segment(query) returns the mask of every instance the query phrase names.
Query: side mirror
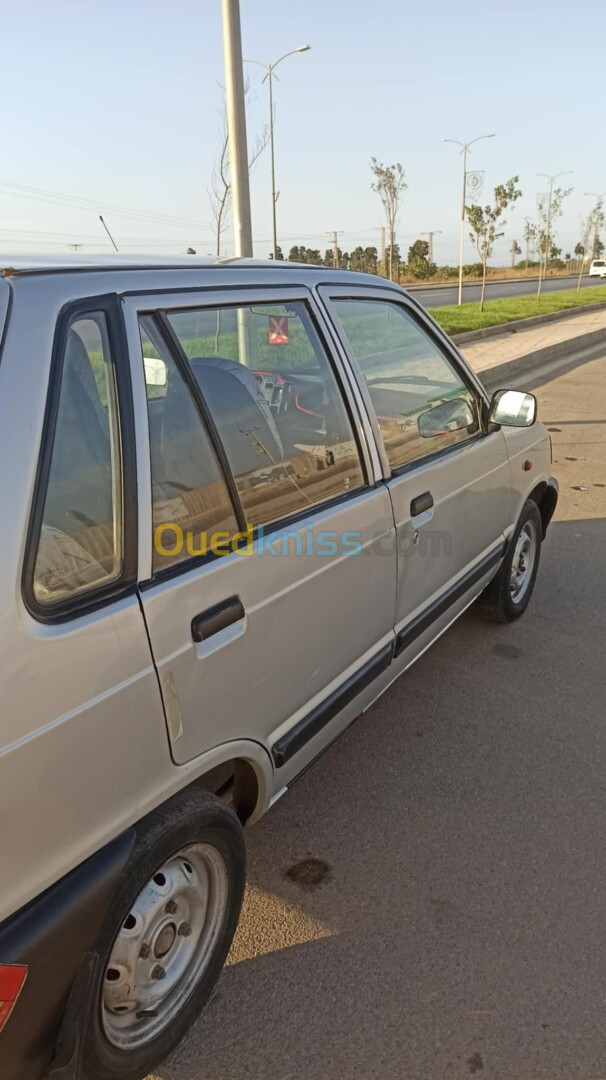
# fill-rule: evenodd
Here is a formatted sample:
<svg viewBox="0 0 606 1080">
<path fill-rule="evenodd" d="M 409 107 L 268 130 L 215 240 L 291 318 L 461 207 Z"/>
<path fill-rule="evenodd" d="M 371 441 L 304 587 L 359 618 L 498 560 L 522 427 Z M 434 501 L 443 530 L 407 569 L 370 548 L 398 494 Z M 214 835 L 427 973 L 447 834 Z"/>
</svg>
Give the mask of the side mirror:
<svg viewBox="0 0 606 1080">
<path fill-rule="evenodd" d="M 417 423 L 419 434 L 424 438 L 430 438 L 466 429 L 471 433 L 478 429 L 477 420 L 467 400 L 463 398 L 457 398 L 444 401 L 418 416 Z"/>
<path fill-rule="evenodd" d="M 537 400 L 533 394 L 512 390 L 498 390 L 493 395 L 490 406 L 489 421 L 502 425 L 522 428 L 531 426 L 537 418 Z"/>
</svg>

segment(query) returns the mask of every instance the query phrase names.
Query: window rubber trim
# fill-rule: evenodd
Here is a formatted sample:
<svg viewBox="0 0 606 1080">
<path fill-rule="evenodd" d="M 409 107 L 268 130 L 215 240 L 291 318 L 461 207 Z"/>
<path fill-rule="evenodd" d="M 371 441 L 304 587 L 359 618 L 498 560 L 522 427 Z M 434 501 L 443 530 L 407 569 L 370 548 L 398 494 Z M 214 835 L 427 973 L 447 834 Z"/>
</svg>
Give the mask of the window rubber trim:
<svg viewBox="0 0 606 1080">
<path fill-rule="evenodd" d="M 39 623 L 58 624 L 83 616 L 136 591 L 138 543 L 137 498 L 137 474 L 134 419 L 129 355 L 124 325 L 117 294 L 111 293 L 83 298 L 68 303 L 59 311 L 53 343 L 42 436 L 39 447 L 38 462 L 26 541 L 21 583 L 22 597 L 27 610 Z M 109 361 L 115 380 L 121 471 L 123 559 L 122 573 L 119 578 L 51 604 L 40 604 L 34 595 L 33 582 L 53 452 L 68 330 L 75 319 L 104 313 L 109 341 Z"/>
</svg>

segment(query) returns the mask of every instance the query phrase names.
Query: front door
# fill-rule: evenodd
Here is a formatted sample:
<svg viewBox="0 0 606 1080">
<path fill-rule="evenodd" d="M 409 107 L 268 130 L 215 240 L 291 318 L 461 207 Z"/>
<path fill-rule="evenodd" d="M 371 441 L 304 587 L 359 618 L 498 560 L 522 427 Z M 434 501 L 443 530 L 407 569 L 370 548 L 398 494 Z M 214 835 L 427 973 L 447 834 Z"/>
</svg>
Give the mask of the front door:
<svg viewBox="0 0 606 1080">
<path fill-rule="evenodd" d="M 480 392 L 465 369 L 433 330 L 431 323 L 396 294 L 350 296 L 343 291 L 343 296 L 331 291 L 333 309 L 367 394 L 368 407 L 375 424 L 394 513 L 398 542 L 398 584 L 396 626 L 401 642 L 409 642 L 402 629 L 433 610 L 438 614 L 496 566 L 502 554 L 508 511 L 510 473 L 504 437 L 500 429 L 488 433 L 483 424 Z"/>
<path fill-rule="evenodd" d="M 339 717 L 321 707 L 339 688 L 378 672 L 393 643 L 396 574 L 393 516 L 388 491 L 375 481 L 353 401 L 337 361 L 330 355 L 322 330 L 322 316 L 305 289 L 288 296 L 267 293 L 214 295 L 127 302 L 129 334 L 134 356 L 133 384 L 147 400 L 146 416 L 151 466 L 150 561 L 141 584 L 143 607 L 162 688 L 174 759 L 181 764 L 217 744 L 245 737 L 257 739 L 270 750 L 285 782 L 338 731 Z"/>
</svg>

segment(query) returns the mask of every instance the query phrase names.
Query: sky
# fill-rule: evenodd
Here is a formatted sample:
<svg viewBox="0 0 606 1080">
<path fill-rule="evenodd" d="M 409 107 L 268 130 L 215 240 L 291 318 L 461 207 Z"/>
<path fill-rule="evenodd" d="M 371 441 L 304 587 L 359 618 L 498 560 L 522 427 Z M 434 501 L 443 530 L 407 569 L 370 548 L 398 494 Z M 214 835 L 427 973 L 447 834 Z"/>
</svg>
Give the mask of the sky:
<svg viewBox="0 0 606 1080">
<path fill-rule="evenodd" d="M 523 196 L 506 215 L 505 233 L 491 261 L 506 265 L 513 238 L 523 245 L 524 217 L 536 218 L 536 196 L 546 188 L 538 173 L 573 172 L 560 181 L 573 189 L 553 233 L 566 254 L 581 237 L 581 220 L 593 202 L 585 193 L 606 191 L 606 143 L 602 137 L 600 76 L 606 35 L 605 0 L 465 0 L 416 0 L 304 0 L 240 0 L 244 57 L 270 62 L 303 43 L 312 49 L 285 59 L 274 85 L 278 239 L 286 255 L 295 242 L 325 250 L 336 228 L 342 249 L 377 244 L 384 219 L 379 199 L 371 189 L 370 157 L 404 165 L 408 187 L 402 198 L 397 237 L 404 256 L 411 242 L 432 229 L 437 263 L 457 262 L 462 161 L 457 148 L 441 139 L 469 140 L 494 131 L 496 137 L 473 147 L 468 168 L 485 171 L 484 202 L 495 186 L 518 174 Z M 0 0 L 2 73 L 0 109 L 0 251 L 66 251 L 70 244 L 81 244 L 84 252 L 112 250 L 98 217 L 102 213 L 121 251 L 173 254 L 193 247 L 200 255 L 214 252 L 213 220 L 208 191 L 220 144 L 223 68 L 220 0 L 26 0 Z M 265 150 L 252 170 L 251 193 L 255 256 L 267 257 L 271 248 L 269 153 Z M 248 111 L 249 145 L 268 119 L 267 89 L 260 66 L 248 65 L 251 100 Z M 222 253 L 233 252 L 231 227 L 223 236 Z M 472 242 L 466 238 L 465 261 L 474 261 Z"/>
</svg>

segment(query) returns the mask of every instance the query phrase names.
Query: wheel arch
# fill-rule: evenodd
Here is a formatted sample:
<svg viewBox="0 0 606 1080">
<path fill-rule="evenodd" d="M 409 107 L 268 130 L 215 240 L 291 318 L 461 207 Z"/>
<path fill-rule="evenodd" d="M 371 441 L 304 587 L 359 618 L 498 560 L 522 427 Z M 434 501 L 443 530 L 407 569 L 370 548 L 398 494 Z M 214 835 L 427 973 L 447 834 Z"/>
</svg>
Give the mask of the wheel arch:
<svg viewBox="0 0 606 1080">
<path fill-rule="evenodd" d="M 551 520 L 557 504 L 558 496 L 557 483 L 553 480 L 548 481 L 544 480 L 535 486 L 529 494 L 528 498 L 536 503 L 540 513 L 542 522 L 542 540 L 546 535 L 547 529 Z"/>
<path fill-rule="evenodd" d="M 267 751 L 258 743 L 246 743 L 225 743 L 214 748 L 211 755 L 206 755 L 206 767 L 200 769 L 187 786 L 197 786 L 216 794 L 233 807 L 242 825 L 253 825 L 263 814 L 269 805 L 273 791 L 273 768 Z"/>
</svg>

